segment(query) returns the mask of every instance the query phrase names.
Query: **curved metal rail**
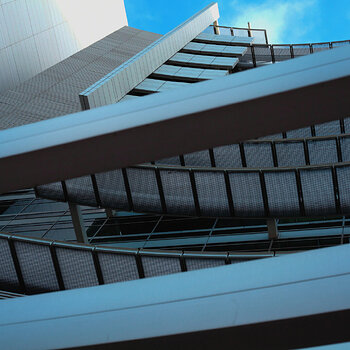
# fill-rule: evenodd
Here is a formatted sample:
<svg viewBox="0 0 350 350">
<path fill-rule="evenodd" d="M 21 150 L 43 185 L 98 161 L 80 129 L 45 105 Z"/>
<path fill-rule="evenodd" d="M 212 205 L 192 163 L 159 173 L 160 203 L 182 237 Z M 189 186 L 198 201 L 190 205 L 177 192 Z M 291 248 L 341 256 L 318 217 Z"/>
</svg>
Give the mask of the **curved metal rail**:
<svg viewBox="0 0 350 350">
<path fill-rule="evenodd" d="M 30 238 L 0 233 L 0 289 L 12 292 L 26 294 L 35 294 L 53 291 L 80 288 L 157 276 L 206 268 L 241 262 L 259 258 L 271 257 L 275 254 L 245 254 L 224 252 L 214 253 L 146 250 L 98 247 L 72 243 L 66 243 L 49 240 Z"/>
<path fill-rule="evenodd" d="M 252 140 L 238 144 L 216 147 L 211 149 L 178 156 L 165 159 L 154 162 L 157 165 L 170 165 L 192 167 L 214 167 L 235 169 L 240 168 L 262 168 L 303 166 L 308 165 L 322 165 L 346 162 L 350 161 L 350 133 L 337 136 L 329 136 L 313 137 L 300 139 L 266 140 Z"/>
<path fill-rule="evenodd" d="M 255 66 L 260 61 L 273 63 L 321 51 L 335 48 L 341 46 L 350 44 L 350 40 L 332 41 L 327 42 L 311 43 L 287 44 L 268 44 L 267 33 L 266 29 L 245 28 L 222 26 L 209 26 L 214 28 L 212 34 L 216 34 L 214 27 L 216 27 L 220 29 L 221 34 L 234 36 L 249 37 L 257 38 L 258 40 L 262 38 L 263 43 L 256 43 L 250 46 L 254 47 L 249 52 L 252 64 L 254 65 L 254 55 L 255 57 Z"/>
<path fill-rule="evenodd" d="M 345 162 L 327 166 L 311 166 L 287 168 L 251 169 L 192 168 L 165 166 L 140 166 L 106 172 L 41 186 L 36 189 L 38 196 L 85 205 L 147 213 L 216 217 L 296 217 L 346 215 L 350 213 L 350 162 Z"/>
</svg>

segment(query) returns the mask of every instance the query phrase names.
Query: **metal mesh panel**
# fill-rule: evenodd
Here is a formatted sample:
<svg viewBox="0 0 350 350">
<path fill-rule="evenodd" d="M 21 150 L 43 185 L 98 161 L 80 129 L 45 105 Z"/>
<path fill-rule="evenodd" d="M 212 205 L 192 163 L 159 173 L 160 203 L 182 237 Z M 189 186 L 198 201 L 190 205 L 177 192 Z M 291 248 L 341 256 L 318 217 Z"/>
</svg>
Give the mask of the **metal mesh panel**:
<svg viewBox="0 0 350 350">
<path fill-rule="evenodd" d="M 340 47 L 345 45 L 349 45 L 350 44 L 350 40 L 346 40 L 344 41 L 332 42 L 332 46 L 333 48 Z"/>
<path fill-rule="evenodd" d="M 306 128 L 294 129 L 296 130 L 287 131 L 286 136 L 287 134 L 287 138 L 304 138 L 311 137 L 311 128 L 309 127 L 304 127 Z"/>
<path fill-rule="evenodd" d="M 289 166 L 301 166 L 306 164 L 305 161 L 304 149 L 303 142 L 283 142 L 275 144 L 278 163 L 278 167 Z"/>
<path fill-rule="evenodd" d="M 156 161 L 155 164 L 159 164 L 174 165 L 180 166 L 181 164 L 179 156 L 175 156 L 177 157 L 171 157 Z"/>
<path fill-rule="evenodd" d="M 215 163 L 216 167 L 220 167 L 227 168 L 227 167 L 238 168 L 242 167 L 241 156 L 239 146 L 238 144 L 231 144 L 233 145 L 228 145 L 219 147 L 215 147 L 213 150 L 215 161 Z"/>
<path fill-rule="evenodd" d="M 60 182 L 56 182 L 50 184 L 38 186 L 37 188 L 37 192 L 40 197 L 53 199 L 56 200 L 63 201 L 65 200 L 63 191 L 62 186 Z"/>
<path fill-rule="evenodd" d="M 185 165 L 188 166 L 195 166 L 210 167 L 211 165 L 210 157 L 209 152 L 208 150 L 202 150 L 204 151 L 195 152 L 187 154 L 184 154 Z"/>
<path fill-rule="evenodd" d="M 57 281 L 53 263 L 52 260 L 49 246 L 28 243 L 15 241 L 14 242 L 24 281 L 26 288 L 29 292 L 35 293 L 59 290 L 59 286 Z"/>
<path fill-rule="evenodd" d="M 321 136 L 338 135 L 341 133 L 339 120 L 334 120 L 336 121 L 333 121 L 316 125 L 315 126 L 315 132 L 316 136 Z"/>
<path fill-rule="evenodd" d="M 118 169 L 117 170 L 96 174 L 96 180 L 101 201 L 102 207 L 113 208 L 123 210 L 128 210 L 129 208 L 122 172 L 122 170 Z"/>
<path fill-rule="evenodd" d="M 192 190 L 188 171 L 174 170 L 160 170 L 161 177 L 163 185 L 164 193 L 165 198 L 168 212 L 170 214 L 175 213 L 173 214 L 195 215 L 195 208 L 193 198 Z"/>
<path fill-rule="evenodd" d="M 97 206 L 96 200 L 91 179 L 90 175 L 77 178 L 66 180 L 66 184 L 69 200 L 72 202 L 93 206 Z"/>
<path fill-rule="evenodd" d="M 98 252 L 98 257 L 103 277 L 105 283 L 112 283 L 133 280 L 138 279 L 139 277 L 138 271 L 134 255 L 115 254 L 100 252 Z"/>
<path fill-rule="evenodd" d="M 201 214 L 205 216 L 228 216 L 230 215 L 225 182 L 224 174 L 220 172 L 203 172 L 199 171 L 194 173 L 195 178 L 199 204 L 201 210 Z"/>
<path fill-rule="evenodd" d="M 239 57 L 239 62 L 244 62 L 246 66 L 249 62 L 252 68 L 253 66 L 251 50 L 251 47 L 247 47 L 247 51 L 246 52 L 243 56 Z"/>
<path fill-rule="evenodd" d="M 69 114 L 72 113 L 72 108 L 69 104 L 52 101 L 42 97 L 37 97 L 29 102 L 19 107 L 19 109 L 25 113 L 34 114 L 32 115 L 41 116 L 40 119 L 47 119 L 47 115 L 50 115 L 50 117 Z"/>
<path fill-rule="evenodd" d="M 265 178 L 266 188 L 268 199 L 270 215 L 273 216 L 293 216 L 300 214 L 298 194 L 295 173 L 291 171 L 285 171 L 281 172 L 279 171 L 277 172 L 267 172 L 264 174 Z"/>
<path fill-rule="evenodd" d="M 336 168 L 337 178 L 338 180 L 339 196 L 341 211 L 344 213 L 349 213 L 350 211 L 350 166 L 344 166 L 346 167 L 342 167 Z"/>
<path fill-rule="evenodd" d="M 266 167 L 272 167 L 274 166 L 271 147 L 270 143 L 246 143 L 244 145 L 247 167 L 255 168 Z"/>
<path fill-rule="evenodd" d="M 294 57 L 302 56 L 310 54 L 310 46 L 307 44 L 301 45 L 297 44 L 299 45 L 293 45 L 293 49 Z"/>
<path fill-rule="evenodd" d="M 271 62 L 272 59 L 270 47 L 268 46 L 255 46 L 254 49 L 254 51 L 256 58 L 257 61 L 270 62 Z"/>
<path fill-rule="evenodd" d="M 341 137 L 340 140 L 340 144 L 342 155 L 342 160 L 345 162 L 349 162 L 350 160 L 350 137 Z"/>
<path fill-rule="evenodd" d="M 66 289 L 70 289 L 86 287 L 98 285 L 98 282 L 91 252 L 87 251 L 74 249 L 56 248 L 56 252 L 61 271 L 64 284 Z"/>
<path fill-rule="evenodd" d="M 5 239 L 0 238 L 0 289 L 9 291 L 18 292 L 19 290 L 19 286 L 16 271 L 13 263 L 8 241 Z"/>
<path fill-rule="evenodd" d="M 237 216 L 260 216 L 264 215 L 264 208 L 262 195 L 260 181 L 258 172 L 247 172 L 241 173 L 229 173 L 229 176 L 232 193 L 234 209 Z"/>
<path fill-rule="evenodd" d="M 148 212 L 161 212 L 162 209 L 160 199 L 155 172 L 153 169 L 144 169 L 128 168 L 127 172 L 135 211 Z"/>
<path fill-rule="evenodd" d="M 306 215 L 327 215 L 336 213 L 332 176 L 331 169 L 313 169 L 311 170 L 300 170 L 300 173 L 302 188 L 305 210 Z"/>
<path fill-rule="evenodd" d="M 225 265 L 225 260 L 223 259 L 218 259 L 210 258 L 206 259 L 198 258 L 189 258 L 185 258 L 187 269 L 189 271 L 207 268 L 210 268 Z"/>
<path fill-rule="evenodd" d="M 338 162 L 338 159 L 336 145 L 336 140 L 309 140 L 308 143 L 309 154 L 310 164 L 313 165 L 318 165 L 325 164 L 334 163 Z"/>
<path fill-rule="evenodd" d="M 321 51 L 328 50 L 330 49 L 329 44 L 330 43 L 320 43 L 318 44 L 312 44 L 313 52 L 317 52 Z"/>
<path fill-rule="evenodd" d="M 275 57 L 275 61 L 283 61 L 291 58 L 291 53 L 290 48 L 289 46 L 277 45 L 273 45 L 273 49 Z"/>
<path fill-rule="evenodd" d="M 181 268 L 179 258 L 171 257 L 157 257 L 145 256 L 141 256 L 145 277 L 150 277 L 164 275 L 181 272 Z"/>
<path fill-rule="evenodd" d="M 1 118 L 0 123 L 0 128 L 6 128 L 34 122 L 39 120 L 46 119 L 59 115 L 72 113 L 81 110 L 78 98 L 79 92 L 86 89 L 88 85 L 97 81 L 112 70 L 133 56 L 159 37 L 159 35 L 140 31 L 135 31 L 130 27 L 125 30 L 121 29 L 107 37 L 100 40 L 87 48 L 80 51 L 70 57 L 28 80 L 18 85 L 13 90 L 0 95 L 0 100 L 7 103 L 17 106 L 15 115 L 11 112 L 11 118 Z M 19 108 L 27 112 L 18 112 Z"/>
<path fill-rule="evenodd" d="M 73 57 L 69 57 L 54 66 L 52 66 L 52 70 L 56 72 L 68 75 L 72 74 L 76 71 L 83 68 L 86 64 L 86 62 Z"/>
<path fill-rule="evenodd" d="M 350 118 L 344 118 L 344 125 L 345 133 L 350 133 Z"/>
</svg>

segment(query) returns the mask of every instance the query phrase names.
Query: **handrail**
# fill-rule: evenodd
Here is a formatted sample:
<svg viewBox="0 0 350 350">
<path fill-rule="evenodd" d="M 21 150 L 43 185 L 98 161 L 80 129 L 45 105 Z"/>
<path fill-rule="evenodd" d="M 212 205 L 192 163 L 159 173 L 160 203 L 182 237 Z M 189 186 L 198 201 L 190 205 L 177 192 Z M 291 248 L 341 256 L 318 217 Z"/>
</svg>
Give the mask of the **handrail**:
<svg viewBox="0 0 350 350">
<path fill-rule="evenodd" d="M 250 50 L 252 58 L 252 63 L 253 67 L 257 67 L 257 62 L 255 50 L 265 48 L 270 52 L 271 59 L 264 62 L 270 62 L 275 63 L 281 55 L 277 55 L 275 51 L 277 47 L 282 48 L 280 47 L 289 49 L 289 56 L 283 59 L 295 58 L 296 56 L 300 56 L 300 54 L 295 55 L 294 49 L 298 49 L 300 47 L 307 47 L 309 52 L 307 53 L 311 54 L 319 50 L 321 46 L 325 49 L 331 49 L 337 46 L 345 45 L 350 44 L 350 40 L 346 40 L 323 42 L 310 43 L 282 44 L 268 44 L 267 33 L 265 29 L 259 29 L 245 28 L 222 26 L 214 26 L 220 28 L 230 29 L 230 35 L 234 37 L 234 30 L 242 30 L 247 31 L 247 37 L 254 36 L 252 34 L 254 31 L 259 32 L 259 31 L 264 32 L 265 43 L 254 43 L 250 44 Z"/>
<path fill-rule="evenodd" d="M 1 131 L 0 164 L 7 171 L 0 175 L 0 192 L 34 186 L 93 173 L 97 173 L 198 150 L 237 142 L 286 130 L 299 128 L 309 124 L 316 124 L 333 120 L 349 112 L 349 104 L 346 87 L 350 78 L 349 71 L 350 47 L 344 47 L 332 52 L 319 53 L 316 57 L 303 57 L 295 61 L 281 63 L 278 67 L 271 66 L 260 70 L 257 76 L 252 70 L 214 80 L 205 81 L 182 89 L 152 96 L 148 96 L 125 103 L 115 104 L 49 120 Z M 261 116 L 257 111 L 263 108 L 267 117 L 262 128 Z M 283 124 L 281 124 L 281 108 L 291 102 L 294 108 L 283 108 Z M 109 150 L 101 158 L 101 149 Z M 238 116 L 240 121 L 238 130 L 237 125 Z M 313 102 L 317 95 L 318 103 Z"/>
<path fill-rule="evenodd" d="M 265 33 L 265 36 L 266 40 L 265 44 L 251 44 L 258 46 L 262 45 L 275 46 L 303 46 L 307 45 L 311 46 L 316 45 L 328 45 L 332 48 L 333 44 L 350 43 L 350 39 L 348 40 L 331 41 L 308 43 L 293 43 L 285 44 L 287 43 L 281 44 L 269 44 L 267 38 L 267 31 L 266 29 L 256 28 L 238 27 L 226 26 L 219 25 L 215 26 L 214 25 L 210 25 L 210 27 L 224 28 L 232 30 L 242 30 L 247 31 L 247 33 L 256 31 L 260 31 Z M 231 30 L 231 35 L 234 36 L 234 33 L 233 35 Z M 214 29 L 213 32 L 215 34 Z"/>
<path fill-rule="evenodd" d="M 335 44 L 350 43 L 350 39 L 346 40 L 335 41 L 323 42 L 306 43 L 302 43 L 278 44 L 260 44 L 258 43 L 254 44 L 254 43 L 251 45 L 260 46 L 269 46 L 267 47 L 274 46 L 284 46 L 288 47 L 293 46 L 307 46 L 322 45 L 331 47 Z"/>
<path fill-rule="evenodd" d="M 5 274 L 0 276 L 1 288 L 11 292 L 31 295 L 46 292 L 99 285 L 181 272 L 245 261 L 259 258 L 274 257 L 274 252 L 266 253 L 212 252 L 194 252 L 150 250 L 146 249 L 99 247 L 93 245 L 61 242 L 45 239 L 32 238 L 15 235 L 0 233 L 0 255 L 7 259 L 1 272 Z M 41 258 L 40 265 L 36 262 Z"/>
<path fill-rule="evenodd" d="M 266 29 L 260 28 L 253 28 L 243 27 L 239 27 L 225 26 L 219 25 L 215 27 L 224 28 L 235 29 L 239 30 L 243 30 L 260 31 L 264 31 L 265 33 Z M 209 25 L 212 26 L 214 25 Z"/>
<path fill-rule="evenodd" d="M 313 165 L 279 168 L 243 168 L 235 169 L 169 166 L 140 165 L 121 170 L 114 170 L 113 175 L 114 180 L 108 180 L 108 174 L 96 174 L 97 182 L 101 184 L 94 187 L 90 184 L 88 177 L 80 179 L 64 181 L 60 184 L 46 185 L 37 187 L 38 195 L 47 198 L 85 205 L 107 207 L 112 209 L 172 215 L 179 215 L 203 217 L 219 217 L 256 218 L 295 217 L 326 216 L 348 215 L 350 209 L 348 203 L 347 178 L 350 168 L 350 162 L 325 165 Z M 149 183 L 148 190 L 139 188 L 133 180 L 137 176 L 143 176 L 143 181 Z M 324 189 L 318 192 L 321 183 Z M 254 202 L 254 210 L 249 206 Z M 64 197 L 64 188 L 68 188 Z"/>
<path fill-rule="evenodd" d="M 260 63 L 275 63 L 281 61 L 287 60 L 315 53 L 315 52 L 333 49 L 333 48 L 345 45 L 350 44 L 350 40 L 344 40 L 342 41 L 338 41 L 318 43 L 292 44 L 256 44 L 252 43 L 249 47 L 249 52 L 242 58 L 251 56 L 252 64 L 253 68 L 258 66 L 258 60 L 259 56 L 256 52 L 256 50 L 261 49 L 266 49 L 269 54 L 259 55 L 264 57 Z M 300 54 L 300 52 L 296 52 L 296 50 L 301 47 L 305 47 L 308 52 Z M 277 48 L 285 48 L 285 52 L 283 54 L 276 52 Z M 266 56 L 270 56 L 271 59 L 266 60 Z M 244 58 L 240 63 L 244 62 Z"/>
<path fill-rule="evenodd" d="M 316 165 L 306 165 L 291 167 L 280 167 L 282 168 L 274 167 L 264 168 L 260 167 L 252 168 L 240 168 L 214 167 L 186 166 L 169 165 L 161 164 L 157 165 L 149 164 L 145 164 L 135 165 L 127 168 L 134 169 L 155 169 L 173 171 L 189 171 L 191 170 L 201 172 L 230 172 L 228 173 L 239 172 L 245 173 L 262 171 L 265 172 L 281 172 L 285 171 L 308 170 L 319 170 L 329 168 L 337 168 L 346 167 L 350 166 L 350 161 L 346 162 L 341 162 L 329 164 Z"/>
<path fill-rule="evenodd" d="M 43 238 L 37 238 L 8 233 L 0 232 L 0 239 L 8 239 L 16 241 L 48 246 L 52 246 L 63 248 L 88 251 L 94 250 L 100 252 L 115 254 L 131 254 L 133 255 L 138 254 L 143 256 L 162 257 L 178 257 L 184 254 L 189 257 L 196 258 L 226 258 L 228 253 L 231 256 L 245 258 L 251 258 L 268 257 L 273 256 L 273 253 L 260 253 L 256 252 L 248 253 L 236 252 L 232 251 L 228 252 L 216 251 L 205 252 L 197 251 L 188 251 L 184 252 L 179 250 L 170 250 L 135 248 L 114 247 L 108 246 L 96 246 L 92 244 L 72 242 L 67 242 Z"/>
<path fill-rule="evenodd" d="M 210 27 L 213 27 L 213 31 L 215 35 L 216 34 L 214 28 L 221 28 L 229 29 L 232 36 L 236 35 L 234 33 L 235 30 L 242 30 L 247 31 L 247 36 L 250 37 L 252 36 L 252 32 L 259 31 L 264 33 L 265 43 L 268 44 L 268 40 L 267 33 L 266 29 L 250 28 L 234 27 L 228 26 L 214 25 L 210 25 Z"/>
<path fill-rule="evenodd" d="M 280 159 L 284 156 L 283 149 L 279 152 L 278 147 L 294 144 L 299 144 L 294 149 L 300 151 L 300 145 L 303 150 L 304 157 L 300 164 L 294 164 L 294 166 L 303 165 L 310 165 L 310 155 L 315 155 L 316 150 L 310 151 L 309 147 L 313 144 L 317 144 L 318 152 L 322 151 L 325 144 L 328 149 L 331 146 L 335 158 L 317 163 L 311 162 L 314 165 L 321 165 L 337 163 L 343 163 L 347 144 L 343 144 L 350 138 L 350 133 L 327 136 L 314 136 L 302 138 L 268 139 L 249 140 L 239 144 L 228 145 L 229 149 L 225 149 L 226 146 L 219 147 L 215 147 L 211 149 L 173 157 L 171 162 L 167 164 L 167 159 L 158 160 L 154 164 L 158 166 L 167 165 L 181 165 L 188 168 L 208 166 L 202 163 L 210 163 L 212 168 L 220 167 L 217 162 L 218 158 L 218 151 L 220 157 L 229 157 L 235 150 L 240 154 L 236 156 L 240 159 L 241 166 L 226 166 L 224 170 L 246 168 L 252 169 L 258 167 L 251 164 L 247 164 L 246 157 L 248 151 L 247 148 L 252 145 L 259 147 L 254 149 L 255 155 L 266 156 L 274 163 L 274 168 L 285 168 L 285 165 L 281 164 Z M 268 166 L 261 165 L 259 168 L 268 168 Z M 326 141 L 332 141 L 332 146 Z M 266 145 L 271 147 L 266 151 Z M 203 153 L 207 156 L 203 160 Z M 191 163 L 195 158 L 195 164 Z M 175 158 L 178 162 L 173 162 Z M 187 156 L 191 157 L 188 161 Z"/>
<path fill-rule="evenodd" d="M 332 146 L 333 155 L 337 155 L 332 159 L 318 163 L 311 162 L 315 165 L 333 164 L 337 162 L 342 163 L 344 160 L 344 151 L 348 147 L 344 142 L 349 139 L 350 135 L 348 132 L 343 134 L 326 136 L 313 136 L 301 138 L 267 139 L 261 139 L 251 140 L 226 146 L 218 147 L 197 152 L 171 157 L 170 164 L 167 158 L 153 162 L 156 166 L 169 165 L 180 165 L 186 167 L 200 167 L 207 166 L 202 163 L 210 163 L 212 168 L 221 167 L 217 165 L 218 153 L 221 158 L 230 156 L 235 150 L 240 154 L 237 155 L 241 162 L 241 166 L 231 167 L 233 166 L 226 166 L 225 169 L 258 168 L 252 164 L 248 165 L 246 160 L 247 146 L 255 145 L 260 148 L 254 150 L 255 154 L 262 152 L 259 156 L 267 155 L 274 162 L 274 168 L 285 167 L 280 161 L 280 157 L 285 155 L 280 153 L 276 147 L 294 144 L 298 144 L 298 148 L 294 149 L 300 151 L 300 146 L 302 146 L 305 158 L 301 164 L 294 164 L 294 166 L 303 165 L 310 165 L 310 155 L 315 155 L 316 151 L 321 152 L 328 141 L 335 143 Z M 308 146 L 317 144 L 318 151 L 314 149 L 311 153 Z M 271 146 L 269 150 L 263 149 L 267 145 Z M 232 149 L 224 149 L 229 146 Z M 262 168 L 269 167 L 261 165 Z M 204 159 L 202 158 L 204 154 L 206 155 Z M 186 157 L 192 157 L 189 159 Z M 329 143 L 327 147 L 329 148 Z M 195 160 L 193 165 L 193 160 Z"/>
</svg>

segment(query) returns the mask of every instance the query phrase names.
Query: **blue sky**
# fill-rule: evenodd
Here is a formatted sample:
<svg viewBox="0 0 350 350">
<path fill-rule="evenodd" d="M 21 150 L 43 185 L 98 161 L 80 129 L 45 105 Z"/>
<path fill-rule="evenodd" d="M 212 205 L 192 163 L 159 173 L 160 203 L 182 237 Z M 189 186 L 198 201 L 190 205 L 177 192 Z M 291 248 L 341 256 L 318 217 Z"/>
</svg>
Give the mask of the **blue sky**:
<svg viewBox="0 0 350 350">
<path fill-rule="evenodd" d="M 267 28 L 270 43 L 297 43 L 330 41 L 350 39 L 350 0 L 245 0 L 218 0 L 220 15 L 219 24 L 231 26 L 246 26 L 248 19 L 251 23 L 253 28 Z M 188 0 L 167 1 L 153 0 L 124 0 L 130 26 L 163 34 L 167 32 L 204 7 L 212 1 Z"/>
</svg>

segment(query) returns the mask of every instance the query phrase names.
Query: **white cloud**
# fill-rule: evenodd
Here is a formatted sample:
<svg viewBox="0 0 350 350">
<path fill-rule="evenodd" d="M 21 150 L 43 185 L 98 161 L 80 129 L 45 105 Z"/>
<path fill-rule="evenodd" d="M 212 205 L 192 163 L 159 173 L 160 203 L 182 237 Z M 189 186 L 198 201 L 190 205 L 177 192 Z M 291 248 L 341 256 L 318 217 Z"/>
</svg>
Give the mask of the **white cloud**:
<svg viewBox="0 0 350 350">
<path fill-rule="evenodd" d="M 247 22 L 251 23 L 252 28 L 262 28 L 267 30 L 270 43 L 282 43 L 286 41 L 293 42 L 300 40 L 305 33 L 309 30 L 312 25 L 311 19 L 317 10 L 317 0 L 288 0 L 284 1 L 272 0 L 264 0 L 254 4 L 248 2 L 243 0 L 235 0 L 230 2 L 230 6 L 231 11 L 226 9 L 225 13 L 221 14 L 220 24 L 239 27 L 247 27 Z"/>
</svg>

